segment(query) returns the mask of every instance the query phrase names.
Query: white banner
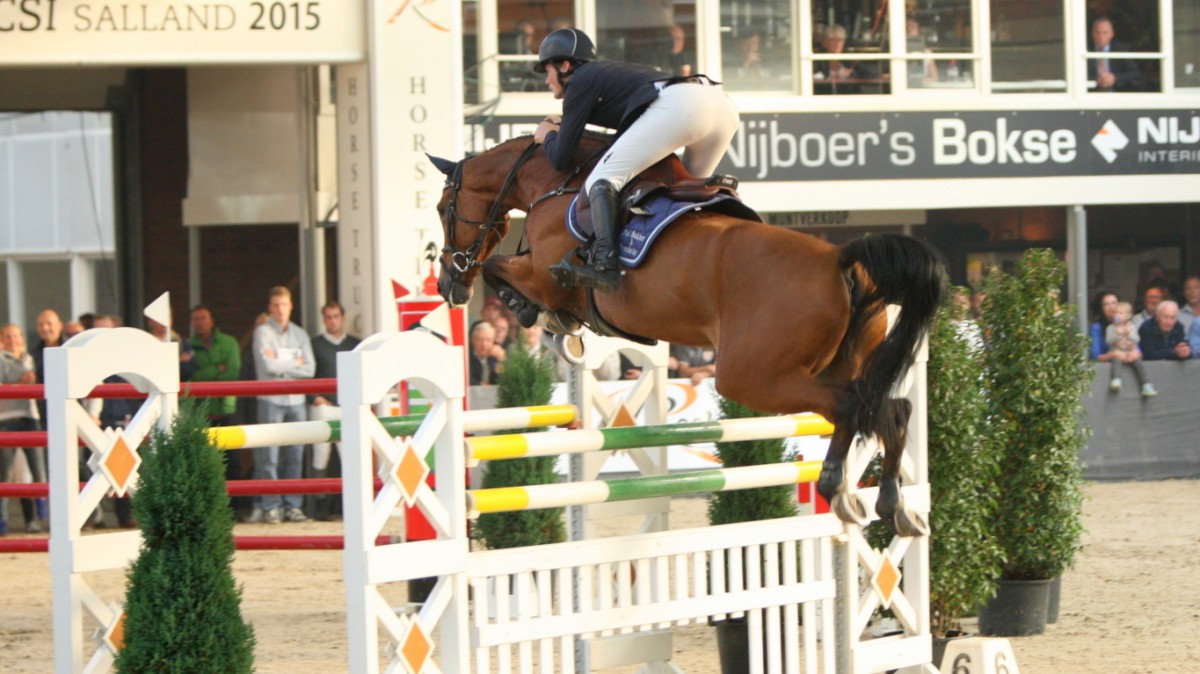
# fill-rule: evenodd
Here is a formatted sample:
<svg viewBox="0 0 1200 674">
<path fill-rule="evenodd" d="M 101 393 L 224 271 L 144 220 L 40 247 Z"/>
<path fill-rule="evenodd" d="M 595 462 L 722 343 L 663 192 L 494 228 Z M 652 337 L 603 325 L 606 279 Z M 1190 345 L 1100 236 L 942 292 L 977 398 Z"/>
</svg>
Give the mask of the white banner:
<svg viewBox="0 0 1200 674">
<path fill-rule="evenodd" d="M 0 0 L 0 65 L 172 65 L 230 63 L 333 63 L 362 61 L 365 57 L 363 3 L 358 1 L 315 0 L 294 2 L 263 0 L 225 0 L 221 2 L 124 2 L 117 0 Z"/>
<path fill-rule="evenodd" d="M 435 254 L 442 246 L 443 237 L 436 209 L 445 177 L 430 164 L 425 152 L 451 158 L 462 157 L 461 3 L 453 0 L 371 0 L 368 20 L 372 166 L 372 194 L 375 222 L 375 255 L 378 330 L 398 329 L 397 285 L 412 295 L 420 294 L 422 280 L 430 273 L 430 262 L 425 259 L 429 248 Z"/>
</svg>

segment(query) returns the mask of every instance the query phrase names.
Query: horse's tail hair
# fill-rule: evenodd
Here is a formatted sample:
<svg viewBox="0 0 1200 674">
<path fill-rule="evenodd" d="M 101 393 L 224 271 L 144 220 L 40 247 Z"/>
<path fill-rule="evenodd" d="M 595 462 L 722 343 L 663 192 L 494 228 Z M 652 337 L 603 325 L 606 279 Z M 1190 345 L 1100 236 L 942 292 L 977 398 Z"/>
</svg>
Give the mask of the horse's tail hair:
<svg viewBox="0 0 1200 674">
<path fill-rule="evenodd" d="M 858 431 L 867 434 L 876 430 L 883 401 L 889 394 L 893 385 L 913 363 L 918 342 L 929 330 L 946 286 L 945 266 L 939 253 L 928 244 L 913 237 L 886 233 L 867 236 L 844 245 L 840 250 L 840 265 L 847 271 L 859 264 L 871 281 L 864 287 L 856 286 L 853 296 L 853 310 L 847 340 L 857 340 L 869 319 L 890 304 L 899 304 L 900 312 L 897 321 L 882 343 L 867 358 L 857 387 L 855 423 Z"/>
</svg>

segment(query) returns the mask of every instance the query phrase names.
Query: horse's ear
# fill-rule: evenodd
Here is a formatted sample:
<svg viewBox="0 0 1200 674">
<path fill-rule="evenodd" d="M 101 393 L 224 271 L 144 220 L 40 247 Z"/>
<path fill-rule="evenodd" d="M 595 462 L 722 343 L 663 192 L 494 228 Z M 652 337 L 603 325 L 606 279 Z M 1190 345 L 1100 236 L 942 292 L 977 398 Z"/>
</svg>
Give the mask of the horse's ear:
<svg viewBox="0 0 1200 674">
<path fill-rule="evenodd" d="M 426 152 L 426 155 L 437 169 L 445 175 L 448 176 L 452 173 L 457 163 L 449 160 L 431 155 Z"/>
</svg>

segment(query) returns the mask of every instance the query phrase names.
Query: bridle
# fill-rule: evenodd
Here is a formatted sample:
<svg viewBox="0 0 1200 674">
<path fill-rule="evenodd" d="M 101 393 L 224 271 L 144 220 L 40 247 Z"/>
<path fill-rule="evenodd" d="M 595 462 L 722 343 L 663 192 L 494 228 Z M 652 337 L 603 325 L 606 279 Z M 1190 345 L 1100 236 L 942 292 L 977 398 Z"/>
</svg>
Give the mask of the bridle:
<svg viewBox="0 0 1200 674">
<path fill-rule="evenodd" d="M 446 244 L 442 250 L 443 255 L 449 253 L 452 265 L 450 271 L 452 280 L 461 284 L 463 275 L 482 264 L 479 257 L 489 236 L 495 233 L 498 227 L 507 223 L 509 219 L 504 204 L 515 183 L 518 172 L 540 147 L 537 142 L 532 142 L 521 153 L 509 171 L 487 215 L 484 220 L 475 220 L 461 215 L 457 209 L 458 193 L 462 186 L 462 172 L 467 159 L 458 162 L 442 188 L 451 190 L 447 213 L 447 229 Z M 572 170 L 558 187 L 536 198 L 526 209 L 527 213 L 547 199 L 568 194 L 578 193 L 581 189 L 568 187 L 583 171 L 600 157 L 607 148 L 606 146 L 599 149 Z M 480 234 L 464 252 L 453 248 L 456 238 L 456 226 L 458 222 L 479 227 Z"/>
<path fill-rule="evenodd" d="M 447 240 L 442 252 L 451 254 L 452 270 L 452 278 L 457 282 L 461 282 L 461 277 L 471 270 L 481 265 L 480 255 L 489 237 L 496 233 L 497 229 L 509 221 L 505 202 L 516 182 L 516 177 L 519 170 L 538 148 L 536 143 L 531 142 L 522 152 L 508 173 L 485 219 L 475 220 L 461 215 L 457 209 L 458 194 L 462 186 L 462 174 L 466 159 L 456 164 L 454 170 L 448 177 L 443 189 L 449 188 L 451 192 L 447 212 Z M 458 222 L 479 227 L 480 234 L 465 251 L 456 250 L 453 243 L 457 240 L 456 227 Z"/>
</svg>

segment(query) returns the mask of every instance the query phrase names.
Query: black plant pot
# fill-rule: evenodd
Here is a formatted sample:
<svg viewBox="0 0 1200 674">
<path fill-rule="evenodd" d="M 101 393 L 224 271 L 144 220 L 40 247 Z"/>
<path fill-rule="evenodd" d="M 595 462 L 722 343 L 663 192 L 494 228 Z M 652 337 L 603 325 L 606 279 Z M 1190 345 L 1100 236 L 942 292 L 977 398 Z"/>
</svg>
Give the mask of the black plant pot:
<svg viewBox="0 0 1200 674">
<path fill-rule="evenodd" d="M 949 643 L 956 639 L 975 636 L 971 633 L 958 630 L 948 630 L 945 637 L 933 637 L 932 642 L 932 663 L 934 667 L 940 670 L 941 664 L 946 650 Z"/>
<path fill-rule="evenodd" d="M 989 601 L 980 607 L 979 616 L 979 628 L 982 635 L 989 636 L 1024 636 L 1042 634 L 1045 630 L 1051 580 L 1031 580 L 1025 581 L 997 580 L 997 594 Z"/>
<path fill-rule="evenodd" d="M 720 669 L 721 674 L 747 674 L 751 671 L 750 664 L 748 626 L 744 618 L 732 618 L 726 620 L 715 622 Z M 767 672 L 767 640 L 764 625 L 762 671 Z"/>
<path fill-rule="evenodd" d="M 1057 622 L 1059 615 L 1062 578 L 1059 576 L 1052 579 L 1048 595 L 1047 620 L 1047 624 L 1053 624 Z"/>
</svg>

